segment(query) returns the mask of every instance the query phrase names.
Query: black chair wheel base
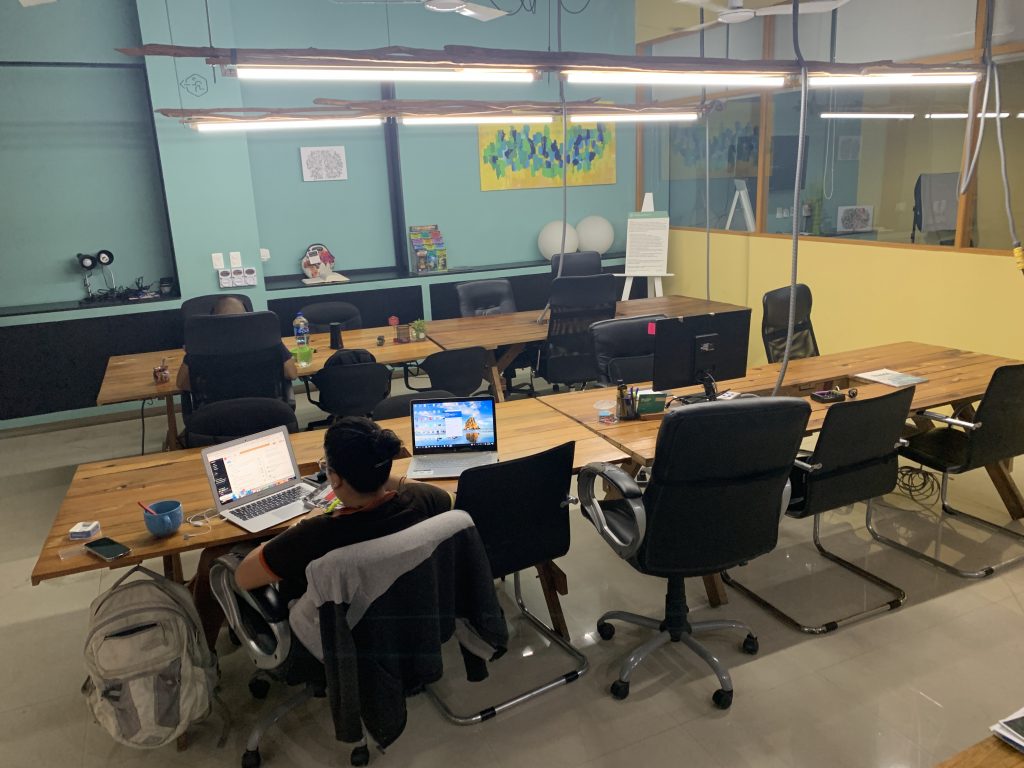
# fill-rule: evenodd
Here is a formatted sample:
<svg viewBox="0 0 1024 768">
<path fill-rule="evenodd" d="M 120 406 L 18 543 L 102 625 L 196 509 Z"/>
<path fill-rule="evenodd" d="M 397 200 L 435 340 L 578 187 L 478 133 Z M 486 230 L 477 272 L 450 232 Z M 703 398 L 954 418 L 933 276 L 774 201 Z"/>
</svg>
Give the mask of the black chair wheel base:
<svg viewBox="0 0 1024 768">
<path fill-rule="evenodd" d="M 613 638 L 616 631 L 615 626 L 607 622 L 599 622 L 597 625 L 597 631 L 602 640 L 609 640 Z"/>
<path fill-rule="evenodd" d="M 626 699 L 629 694 L 630 684 L 628 681 L 616 680 L 610 687 L 610 692 L 615 699 L 620 700 Z"/>
<path fill-rule="evenodd" d="M 350 762 L 352 766 L 366 766 L 369 762 L 370 757 L 368 747 L 365 745 L 361 745 L 353 749 L 350 758 Z"/>
<path fill-rule="evenodd" d="M 259 750 L 247 750 L 243 753 L 241 763 L 242 768 L 258 768 L 261 764 L 261 756 Z"/>
<path fill-rule="evenodd" d="M 249 681 L 248 686 L 250 693 L 255 699 L 262 700 L 267 697 L 270 689 L 270 682 L 261 678 L 254 678 Z"/>
<path fill-rule="evenodd" d="M 727 691 L 723 689 L 718 689 L 713 695 L 712 700 L 715 706 L 719 709 L 725 710 L 730 708 L 733 700 L 733 691 Z"/>
<path fill-rule="evenodd" d="M 743 652 L 752 655 L 758 654 L 759 649 L 759 642 L 756 636 L 752 634 L 748 634 L 742 643 L 742 648 Z"/>
</svg>

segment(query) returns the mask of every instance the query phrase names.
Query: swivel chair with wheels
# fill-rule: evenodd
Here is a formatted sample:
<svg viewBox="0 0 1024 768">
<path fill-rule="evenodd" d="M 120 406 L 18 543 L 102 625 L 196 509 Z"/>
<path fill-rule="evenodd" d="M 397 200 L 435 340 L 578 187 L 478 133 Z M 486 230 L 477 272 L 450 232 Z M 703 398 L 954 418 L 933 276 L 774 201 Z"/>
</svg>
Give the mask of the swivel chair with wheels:
<svg viewBox="0 0 1024 768">
<path fill-rule="evenodd" d="M 773 363 L 781 361 L 784 353 L 788 328 L 789 309 L 791 292 L 788 286 L 764 293 L 763 300 L 762 337 L 768 362 Z M 790 359 L 796 359 L 819 356 L 819 350 L 810 317 L 812 304 L 812 297 L 809 287 L 798 283 L 795 287 L 796 306 L 793 343 L 792 341 Z"/>
<path fill-rule="evenodd" d="M 362 322 L 360 310 L 351 303 L 336 301 L 314 302 L 304 306 L 300 310 L 301 314 L 307 319 L 311 333 L 327 333 L 331 323 L 339 323 L 342 330 L 354 330 L 362 328 Z"/>
<path fill-rule="evenodd" d="M 551 275 L 558 277 L 596 275 L 602 273 L 602 266 L 601 255 L 595 251 L 584 251 L 562 254 L 554 254 L 551 259 Z M 558 273 L 561 264 L 561 274 Z"/>
<path fill-rule="evenodd" d="M 391 388 L 391 373 L 387 366 L 376 362 L 326 366 L 305 381 L 308 400 L 330 416 L 326 421 L 312 422 L 306 428 L 311 429 L 331 423 L 334 419 L 346 416 L 368 416 L 384 400 L 389 396 Z M 318 389 L 318 398 L 313 398 L 310 383 Z"/>
<path fill-rule="evenodd" d="M 667 579 L 664 618 L 650 618 L 623 611 L 608 611 L 596 623 L 601 639 L 610 640 L 616 632 L 611 620 L 619 620 L 656 630 L 658 635 L 634 649 L 620 666 L 619 677 L 609 689 L 615 698 L 627 698 L 634 669 L 653 651 L 670 642 L 683 642 L 710 666 L 722 686 L 713 694 L 714 705 L 725 710 L 733 701 L 733 687 L 728 670 L 693 636 L 702 632 L 736 628 L 747 633 L 742 650 L 753 655 L 758 649 L 757 637 L 744 623 L 726 620 L 688 622 L 683 578 L 713 574 L 767 553 L 776 547 L 783 494 L 811 410 L 806 402 L 797 398 L 757 398 L 688 405 L 666 415 L 659 431 L 650 482 L 642 493 L 632 478 L 620 468 L 606 464 L 588 464 L 580 473 L 578 487 L 584 514 L 614 551 L 640 573 Z M 599 477 L 615 488 L 620 499 L 596 500 L 595 483 Z"/>
<path fill-rule="evenodd" d="M 184 321 L 196 315 L 210 315 L 215 305 L 224 298 L 234 298 L 242 303 L 246 312 L 253 312 L 253 307 L 250 297 L 245 294 L 221 293 L 217 294 L 197 296 L 186 300 L 181 304 L 180 311 Z"/>
<path fill-rule="evenodd" d="M 411 403 L 415 400 L 422 400 L 445 399 L 455 397 L 454 393 L 444 390 L 428 390 L 390 396 L 381 402 L 373 409 L 372 417 L 375 421 L 379 421 L 397 418 L 409 418 L 411 411 Z"/>
<path fill-rule="evenodd" d="M 616 312 L 617 290 L 616 278 L 611 273 L 581 277 L 556 278 L 552 283 L 550 302 L 550 316 L 547 339 L 540 351 L 537 367 L 538 374 L 553 385 L 585 385 L 599 378 L 599 373 L 589 326 L 596 322 L 613 318 Z"/>
<path fill-rule="evenodd" d="M 890 593 L 891 598 L 879 605 L 836 619 L 813 625 L 803 624 L 724 572 L 724 583 L 737 589 L 792 627 L 808 634 L 822 634 L 834 631 L 841 626 L 884 611 L 895 610 L 905 602 L 906 594 L 902 589 L 825 549 L 820 540 L 821 513 L 864 500 L 870 512 L 874 498 L 892 491 L 896 487 L 898 464 L 897 447 L 914 395 L 914 386 L 873 398 L 830 404 L 813 452 L 797 460 L 791 474 L 792 498 L 785 513 L 794 518 L 813 517 L 813 542 L 819 553 L 832 562 Z"/>
<path fill-rule="evenodd" d="M 599 374 L 599 382 L 604 385 L 614 385 L 619 381 L 630 383 L 649 381 L 653 378 L 654 354 L 654 334 L 649 332 L 651 324 L 666 318 L 663 314 L 626 318 L 618 318 L 596 322 L 589 326 Z"/>
<path fill-rule="evenodd" d="M 238 398 L 211 403 L 192 414 L 185 432 L 183 443 L 186 448 L 210 446 L 284 425 L 291 434 L 299 431 L 294 410 L 283 401 L 271 398 Z"/>
<path fill-rule="evenodd" d="M 475 281 L 456 285 L 461 317 L 470 317 L 514 313 L 517 309 L 511 282 L 505 279 Z M 508 393 L 523 392 L 532 396 L 534 392 L 532 377 L 532 367 L 536 360 L 537 352 L 537 345 L 527 345 L 526 349 L 519 353 L 502 373 L 506 384 L 505 388 Z M 517 369 L 529 369 L 531 373 L 530 381 L 516 385 L 512 383 Z M 508 351 L 508 346 L 499 346 L 494 352 L 495 358 L 499 359 Z"/>
<path fill-rule="evenodd" d="M 961 408 L 956 414 L 967 418 L 948 417 L 928 410 L 914 414 L 945 425 L 909 437 L 906 446 L 899 450 L 903 457 L 942 472 L 940 491 L 940 521 L 946 516 L 1024 544 L 1024 535 L 952 507 L 948 499 L 949 476 L 985 467 L 992 473 L 998 470 L 996 466 L 1024 453 L 1024 364 L 1001 366 L 994 372 L 975 414 L 970 405 Z M 965 578 L 983 578 L 1024 560 L 1024 552 L 999 563 L 969 570 L 956 567 L 885 535 L 876 528 L 869 508 L 866 519 L 868 530 L 875 539 L 953 574 Z M 936 556 L 942 545 L 941 538 L 936 543 Z"/>
<path fill-rule="evenodd" d="M 409 367 L 404 369 L 404 379 L 406 387 L 417 392 L 425 392 L 429 390 L 446 390 L 460 397 L 469 396 L 479 391 L 484 381 L 488 359 L 487 350 L 482 347 L 469 347 L 462 349 L 441 350 L 426 357 L 418 366 L 421 371 L 427 374 L 430 384 L 425 387 L 418 387 L 412 384 Z"/>
</svg>

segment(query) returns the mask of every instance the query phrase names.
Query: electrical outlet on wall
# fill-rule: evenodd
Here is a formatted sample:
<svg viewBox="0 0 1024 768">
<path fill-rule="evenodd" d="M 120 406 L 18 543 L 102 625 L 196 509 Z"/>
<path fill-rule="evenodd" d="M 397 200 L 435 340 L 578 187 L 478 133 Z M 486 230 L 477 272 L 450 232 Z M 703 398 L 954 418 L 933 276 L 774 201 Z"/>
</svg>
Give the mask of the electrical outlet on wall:
<svg viewBox="0 0 1024 768">
<path fill-rule="evenodd" d="M 266 262 L 271 259 L 271 255 L 269 249 L 265 248 L 259 248 L 259 257 L 261 262 Z"/>
</svg>

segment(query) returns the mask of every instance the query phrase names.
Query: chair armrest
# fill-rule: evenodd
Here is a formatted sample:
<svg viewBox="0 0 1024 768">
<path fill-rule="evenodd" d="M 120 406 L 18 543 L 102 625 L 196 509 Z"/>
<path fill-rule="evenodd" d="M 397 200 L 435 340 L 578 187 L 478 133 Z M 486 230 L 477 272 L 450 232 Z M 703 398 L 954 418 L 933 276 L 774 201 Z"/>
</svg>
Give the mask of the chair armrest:
<svg viewBox="0 0 1024 768">
<path fill-rule="evenodd" d="M 642 491 L 631 476 L 618 466 L 607 463 L 591 463 L 581 469 L 578 480 L 578 491 L 584 514 L 602 537 L 621 558 L 628 559 L 634 555 L 642 543 L 646 532 L 646 518 L 642 498 Z M 609 526 L 600 503 L 594 496 L 595 481 L 600 478 L 614 488 L 625 502 L 632 517 L 633 534 L 629 541 L 624 540 Z"/>
<path fill-rule="evenodd" d="M 810 464 L 799 459 L 794 459 L 793 464 L 796 467 L 806 472 L 812 472 L 823 468 L 821 463 Z"/>
<path fill-rule="evenodd" d="M 971 422 L 946 416 L 937 412 L 927 411 L 918 411 L 913 415 L 926 418 L 932 421 L 962 428 L 971 431 L 981 428 L 982 422 Z"/>
<path fill-rule="evenodd" d="M 319 406 L 319 401 L 314 399 L 311 394 L 310 381 L 310 377 L 302 377 L 302 381 L 304 385 L 308 401 L 313 404 Z"/>
</svg>

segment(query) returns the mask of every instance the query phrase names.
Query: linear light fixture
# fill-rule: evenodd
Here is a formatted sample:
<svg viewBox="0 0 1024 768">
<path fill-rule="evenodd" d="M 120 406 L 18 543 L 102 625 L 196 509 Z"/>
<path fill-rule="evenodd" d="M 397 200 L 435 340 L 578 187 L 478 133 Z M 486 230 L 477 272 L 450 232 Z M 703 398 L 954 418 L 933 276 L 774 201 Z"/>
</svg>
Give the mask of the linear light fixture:
<svg viewBox="0 0 1024 768">
<path fill-rule="evenodd" d="M 699 119 L 699 114 L 695 112 L 674 112 L 672 113 L 622 113 L 600 114 L 578 114 L 570 115 L 569 120 L 572 123 L 617 122 L 659 122 L 692 121 Z"/>
<path fill-rule="evenodd" d="M 541 124 L 548 124 L 553 122 L 553 117 L 549 115 L 533 115 L 511 114 L 509 115 L 496 115 L 462 116 L 458 115 L 442 116 L 410 117 L 402 117 L 401 121 L 404 125 L 417 126 L 465 125 L 483 125 L 488 124 L 513 125 L 522 123 Z"/>
<path fill-rule="evenodd" d="M 284 119 L 262 120 L 240 120 L 193 122 L 188 125 L 202 133 L 308 129 L 343 128 L 379 126 L 383 121 L 379 118 L 330 118 L 328 119 Z"/>
<path fill-rule="evenodd" d="M 963 112 L 959 113 L 930 113 L 923 115 L 927 119 L 968 119 L 968 113 Z M 1006 112 L 997 113 L 992 112 L 988 113 L 978 113 L 977 118 L 993 119 L 997 118 L 1001 119 L 1010 117 L 1010 113 Z"/>
<path fill-rule="evenodd" d="M 889 72 L 861 75 L 831 74 L 811 75 L 807 84 L 812 88 L 863 87 L 907 86 L 972 85 L 980 76 L 976 73 L 931 73 L 921 72 L 893 73 Z"/>
<path fill-rule="evenodd" d="M 406 68 L 311 67 L 299 66 L 254 66 L 239 64 L 235 66 L 238 79 L 270 81 L 351 81 L 374 82 L 384 81 L 403 82 L 490 83 L 529 83 L 537 79 L 536 71 L 525 69 L 477 67 L 457 68 L 414 67 Z"/>
<path fill-rule="evenodd" d="M 714 86 L 758 87 L 779 88 L 785 84 L 785 76 L 780 74 L 765 74 L 734 72 L 688 72 L 593 70 L 578 69 L 561 72 L 568 83 L 577 84 L 638 85 Z"/>
<path fill-rule="evenodd" d="M 904 120 L 915 119 L 915 113 L 890 113 L 868 112 L 824 112 L 819 116 L 823 119 L 852 119 L 856 120 L 869 119 L 885 119 Z"/>
</svg>

